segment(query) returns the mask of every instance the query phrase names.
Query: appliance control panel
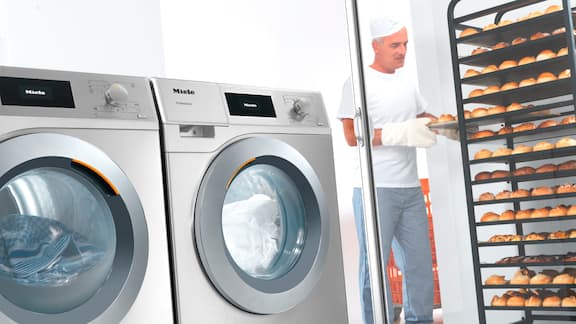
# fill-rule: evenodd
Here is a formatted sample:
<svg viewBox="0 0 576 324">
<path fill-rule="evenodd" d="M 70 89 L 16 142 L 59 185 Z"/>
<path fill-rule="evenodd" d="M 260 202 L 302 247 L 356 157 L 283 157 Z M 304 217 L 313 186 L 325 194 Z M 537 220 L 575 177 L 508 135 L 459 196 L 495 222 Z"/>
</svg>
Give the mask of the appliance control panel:
<svg viewBox="0 0 576 324">
<path fill-rule="evenodd" d="M 157 120 L 151 91 L 147 78 L 125 76 L 46 70 L 8 67 L 0 67 L 0 115 L 37 116 L 71 118 L 85 118 L 135 120 Z"/>
</svg>

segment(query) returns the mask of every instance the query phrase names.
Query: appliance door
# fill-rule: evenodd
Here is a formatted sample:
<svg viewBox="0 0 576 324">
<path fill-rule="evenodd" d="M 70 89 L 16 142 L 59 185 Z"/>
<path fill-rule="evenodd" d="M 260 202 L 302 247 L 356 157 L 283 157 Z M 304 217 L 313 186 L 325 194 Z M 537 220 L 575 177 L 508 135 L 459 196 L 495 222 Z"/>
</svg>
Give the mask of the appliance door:
<svg viewBox="0 0 576 324">
<path fill-rule="evenodd" d="M 329 217 L 321 184 L 314 170 L 302 154 L 285 142 L 273 138 L 253 137 L 234 142 L 219 153 L 209 166 L 200 186 L 195 209 L 195 236 L 199 255 L 205 270 L 213 284 L 227 300 L 242 310 L 258 314 L 272 314 L 284 312 L 302 302 L 314 287 L 322 272 L 328 247 Z"/>
<path fill-rule="evenodd" d="M 147 262 L 148 240 L 143 210 L 134 189 L 121 169 L 97 147 L 70 136 L 48 133 L 39 133 L 14 137 L 0 143 L 0 322 L 6 322 L 8 318 L 19 323 L 60 323 L 119 322 L 133 303 L 143 280 Z"/>
</svg>

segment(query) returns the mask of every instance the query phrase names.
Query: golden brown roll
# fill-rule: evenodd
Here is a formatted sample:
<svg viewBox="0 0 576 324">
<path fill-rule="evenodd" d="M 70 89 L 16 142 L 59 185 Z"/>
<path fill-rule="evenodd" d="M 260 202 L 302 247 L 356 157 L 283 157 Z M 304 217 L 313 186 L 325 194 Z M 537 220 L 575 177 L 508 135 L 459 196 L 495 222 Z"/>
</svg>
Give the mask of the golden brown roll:
<svg viewBox="0 0 576 324">
<path fill-rule="evenodd" d="M 481 149 L 481 150 L 476 153 L 475 152 L 474 159 L 483 159 L 492 157 L 492 152 L 489 150 L 485 149 Z"/>
<path fill-rule="evenodd" d="M 464 74 L 463 78 L 467 78 L 479 75 L 482 73 L 474 69 L 467 69 L 465 73 Z"/>
<path fill-rule="evenodd" d="M 548 207 L 543 207 L 545 208 L 534 209 L 531 213 L 530 218 L 541 218 L 548 217 L 550 209 L 552 208 Z"/>
<path fill-rule="evenodd" d="M 501 27 L 512 24 L 514 22 L 510 20 L 503 20 L 501 21 L 496 25 L 499 27 Z"/>
<path fill-rule="evenodd" d="M 563 125 L 574 123 L 576 123 L 576 117 L 573 115 L 571 115 L 566 117 L 561 120 L 560 124 Z"/>
<path fill-rule="evenodd" d="M 473 28 L 467 28 L 463 30 L 459 35 L 460 38 L 472 35 L 478 33 L 478 30 L 477 30 Z"/>
<path fill-rule="evenodd" d="M 471 115 L 472 118 L 476 118 L 488 115 L 488 110 L 489 109 L 480 107 L 472 110 Z"/>
<path fill-rule="evenodd" d="M 530 276 L 527 274 L 519 272 L 518 272 L 511 278 L 510 283 L 512 285 L 522 285 L 529 284 Z"/>
<path fill-rule="evenodd" d="M 568 236 L 566 232 L 562 231 L 558 231 L 550 233 L 549 234 L 547 238 L 549 240 L 565 239 L 569 237 Z"/>
<path fill-rule="evenodd" d="M 500 135 L 511 134 L 513 131 L 512 127 L 508 126 L 503 126 L 497 133 L 497 135 Z"/>
<path fill-rule="evenodd" d="M 576 229 L 572 229 L 567 231 L 568 237 L 569 238 L 571 239 L 576 238 Z M 572 206 L 568 209 L 567 214 L 568 215 L 572 215 L 573 210 L 572 207 L 574 206 Z M 576 277 L 576 273 L 572 272 L 566 272 L 570 274 Z M 576 279 L 575 282 L 576 284 Z"/>
<path fill-rule="evenodd" d="M 507 304 L 508 296 L 504 296 L 500 297 L 501 296 L 494 295 L 491 301 L 491 306 L 500 307 L 505 307 Z"/>
<path fill-rule="evenodd" d="M 548 49 L 541 51 L 538 55 L 537 54 L 536 61 L 539 61 L 549 59 L 556 57 L 556 53 Z"/>
<path fill-rule="evenodd" d="M 499 219 L 500 221 L 513 220 L 515 219 L 515 212 L 512 210 L 507 210 L 500 214 Z"/>
<path fill-rule="evenodd" d="M 512 154 L 520 154 L 532 152 L 532 147 L 523 144 L 519 144 L 521 145 L 518 145 L 513 149 Z"/>
<path fill-rule="evenodd" d="M 533 209 L 528 209 L 524 210 L 520 210 L 515 213 L 515 218 L 518 219 L 526 219 L 531 218 L 531 214 L 533 211 Z"/>
<path fill-rule="evenodd" d="M 510 43 L 513 45 L 517 45 L 523 43 L 527 41 L 527 39 L 523 37 L 517 37 Z"/>
<path fill-rule="evenodd" d="M 535 124 L 531 122 L 527 122 L 517 126 L 513 127 L 513 132 L 518 132 L 534 130 L 535 128 Z"/>
<path fill-rule="evenodd" d="M 482 96 L 483 94 L 483 89 L 475 89 L 473 90 L 469 93 L 468 98 L 474 98 L 472 97 Z"/>
<path fill-rule="evenodd" d="M 494 131 L 488 130 L 484 130 L 473 133 L 468 137 L 471 139 L 478 139 L 493 136 L 495 135 Z"/>
<path fill-rule="evenodd" d="M 525 304 L 526 307 L 541 307 L 542 305 L 542 299 L 539 297 L 535 295 L 533 295 L 529 297 Z"/>
<path fill-rule="evenodd" d="M 539 128 L 545 128 L 557 126 L 559 124 L 554 120 L 546 120 L 542 122 L 536 127 Z"/>
<path fill-rule="evenodd" d="M 525 234 L 524 240 L 527 241 L 535 241 L 546 240 L 547 236 L 547 234 L 545 233 L 537 233 L 533 232 L 526 235 Z"/>
<path fill-rule="evenodd" d="M 475 49 L 471 52 L 471 55 L 476 55 L 490 51 L 488 50 L 490 49 L 479 47 Z"/>
<path fill-rule="evenodd" d="M 535 173 L 543 173 L 556 172 L 557 170 L 557 166 L 553 164 L 543 164 L 545 165 L 540 166 L 536 169 Z"/>
<path fill-rule="evenodd" d="M 534 78 L 523 79 L 519 84 L 519 87 L 524 87 L 533 85 L 537 83 L 536 79 Z"/>
<path fill-rule="evenodd" d="M 558 171 L 569 170 L 571 170 L 576 169 L 576 160 L 568 160 L 570 161 L 566 161 L 558 165 Z"/>
<path fill-rule="evenodd" d="M 531 191 L 531 196 L 536 196 L 551 195 L 555 193 L 553 189 L 547 186 L 538 186 L 540 187 L 533 188 Z"/>
<path fill-rule="evenodd" d="M 537 83 L 541 83 L 546 82 L 553 81 L 557 80 L 557 77 L 553 74 L 549 72 L 543 72 L 538 76 Z"/>
<path fill-rule="evenodd" d="M 566 47 L 561 48 L 557 53 L 557 56 L 561 56 L 569 54 L 568 53 L 568 48 Z"/>
<path fill-rule="evenodd" d="M 504 147 L 500 147 L 502 148 L 499 148 L 492 153 L 492 157 L 506 156 L 511 154 L 512 153 L 512 149 Z"/>
<path fill-rule="evenodd" d="M 517 169 L 512 172 L 513 176 L 521 176 L 533 174 L 535 173 L 535 169 L 533 167 L 525 166 L 526 167 L 521 167 Z"/>
<path fill-rule="evenodd" d="M 496 50 L 508 47 L 510 45 L 506 42 L 500 42 L 496 44 L 491 47 L 492 50 Z"/>
<path fill-rule="evenodd" d="M 546 141 L 541 141 L 543 142 L 539 142 L 533 147 L 533 151 L 536 151 L 549 150 L 554 148 L 554 144 L 551 143 Z"/>
<path fill-rule="evenodd" d="M 491 173 L 486 171 L 484 171 L 476 174 L 474 178 L 475 180 L 476 181 L 487 180 L 491 178 Z"/>
<path fill-rule="evenodd" d="M 561 303 L 561 307 L 576 307 L 576 296 L 568 296 L 563 298 Z"/>
<path fill-rule="evenodd" d="M 568 137 L 563 137 L 558 141 L 556 142 L 555 147 L 558 148 L 568 147 L 572 146 L 576 146 L 576 140 L 572 138 Z"/>
<path fill-rule="evenodd" d="M 518 84 L 517 82 L 511 81 L 506 83 L 500 87 L 500 91 L 505 91 L 514 89 L 518 88 Z"/>
<path fill-rule="evenodd" d="M 519 66 L 532 63 L 536 61 L 536 58 L 533 56 L 528 56 L 521 58 L 518 62 L 518 64 Z"/>
<path fill-rule="evenodd" d="M 558 205 L 550 210 L 549 217 L 557 217 L 566 216 L 568 208 L 566 206 L 562 205 Z"/>
<path fill-rule="evenodd" d="M 486 285 L 504 285 L 508 282 L 505 280 L 505 276 L 497 275 L 492 275 L 486 279 L 485 284 Z"/>
<path fill-rule="evenodd" d="M 483 27 L 483 31 L 486 31 L 494 29 L 498 27 L 499 26 L 493 23 L 491 23 Z"/>
<path fill-rule="evenodd" d="M 493 72 L 498 71 L 498 67 L 495 65 L 489 65 L 485 67 L 481 70 L 482 75 L 483 74 L 485 74 Z"/>
<path fill-rule="evenodd" d="M 487 222 L 498 221 L 500 215 L 497 214 L 493 212 L 485 212 L 480 219 L 480 222 Z"/>
<path fill-rule="evenodd" d="M 497 67 L 501 70 L 515 67 L 518 65 L 517 61 L 513 60 L 506 60 L 504 61 Z"/>
<path fill-rule="evenodd" d="M 551 13 L 553 12 L 562 10 L 562 6 L 558 5 L 550 5 L 545 11 L 546 14 Z"/>
<path fill-rule="evenodd" d="M 524 307 L 525 303 L 525 297 L 521 296 L 511 296 L 513 297 L 509 297 L 507 301 L 506 306 L 511 307 Z"/>
<path fill-rule="evenodd" d="M 571 77 L 571 71 L 570 69 L 566 69 L 562 71 L 558 74 L 558 79 L 563 79 Z"/>
<path fill-rule="evenodd" d="M 482 93 L 484 95 L 486 95 L 499 92 L 500 91 L 500 87 L 493 85 L 485 88 Z"/>
<path fill-rule="evenodd" d="M 510 172 L 505 170 L 496 170 L 491 173 L 491 178 L 494 179 L 505 178 L 510 176 Z"/>
<path fill-rule="evenodd" d="M 494 106 L 487 109 L 487 114 L 490 115 L 502 113 L 506 112 L 506 108 L 503 106 Z"/>
<path fill-rule="evenodd" d="M 526 107 L 518 103 L 512 103 L 506 107 L 506 111 L 508 112 L 520 110 Z"/>
<path fill-rule="evenodd" d="M 487 201 L 494 200 L 495 198 L 494 194 L 489 192 L 484 192 L 486 193 L 482 193 L 479 197 L 479 201 Z"/>
<path fill-rule="evenodd" d="M 545 32 L 538 32 L 530 36 L 530 40 L 535 40 L 544 38 L 550 36 L 550 34 Z"/>
<path fill-rule="evenodd" d="M 555 29 L 552 33 L 552 35 L 556 35 L 564 33 L 566 31 L 565 27 L 563 27 Z"/>
<path fill-rule="evenodd" d="M 437 122 L 444 122 L 455 121 L 456 119 L 457 118 L 453 115 L 449 114 L 442 114 L 438 117 Z"/>
<path fill-rule="evenodd" d="M 464 110 L 464 118 L 466 119 L 470 119 L 471 117 L 471 111 L 468 110 Z"/>
<path fill-rule="evenodd" d="M 557 194 L 572 193 L 576 192 L 576 186 L 572 184 L 562 184 L 557 187 L 556 192 Z"/>
<path fill-rule="evenodd" d="M 530 191 L 525 189 L 517 189 L 511 193 L 510 198 L 521 198 L 530 196 Z"/>
<path fill-rule="evenodd" d="M 567 273 L 562 273 L 564 274 L 560 274 L 554 277 L 552 283 L 555 284 L 573 284 L 575 279 L 571 274 Z"/>
<path fill-rule="evenodd" d="M 550 276 L 543 274 L 538 274 L 531 278 L 529 283 L 533 285 L 548 284 L 552 282 L 552 278 Z"/>
<path fill-rule="evenodd" d="M 561 305 L 561 299 L 559 296 L 555 295 L 554 296 L 550 296 L 545 298 L 543 301 L 542 306 L 545 307 L 560 307 Z"/>
<path fill-rule="evenodd" d="M 502 199 L 509 199 L 511 194 L 511 191 L 507 190 L 502 190 L 504 191 L 499 192 L 495 197 L 497 200 Z"/>
</svg>

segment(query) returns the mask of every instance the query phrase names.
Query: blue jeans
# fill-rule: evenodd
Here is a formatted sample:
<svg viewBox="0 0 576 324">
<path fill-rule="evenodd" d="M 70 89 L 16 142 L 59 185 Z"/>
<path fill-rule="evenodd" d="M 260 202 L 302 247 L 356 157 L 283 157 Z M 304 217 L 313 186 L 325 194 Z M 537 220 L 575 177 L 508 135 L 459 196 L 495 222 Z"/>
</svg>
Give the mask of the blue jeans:
<svg viewBox="0 0 576 324">
<path fill-rule="evenodd" d="M 389 253 L 391 246 L 394 252 L 395 260 L 403 275 L 403 305 L 406 324 L 424 323 L 428 324 L 433 322 L 433 274 L 428 222 L 424 198 L 420 187 L 414 188 L 377 188 L 377 201 L 380 224 L 380 238 L 382 246 L 382 260 L 385 266 L 388 262 Z M 365 238 L 361 188 L 354 188 L 353 195 L 353 206 L 360 251 L 359 256 L 359 274 L 361 301 L 363 312 L 363 319 L 365 324 L 373 324 L 370 282 Z M 392 324 L 393 311 L 390 288 L 389 284 L 386 285 L 387 293 L 388 317 Z"/>
</svg>

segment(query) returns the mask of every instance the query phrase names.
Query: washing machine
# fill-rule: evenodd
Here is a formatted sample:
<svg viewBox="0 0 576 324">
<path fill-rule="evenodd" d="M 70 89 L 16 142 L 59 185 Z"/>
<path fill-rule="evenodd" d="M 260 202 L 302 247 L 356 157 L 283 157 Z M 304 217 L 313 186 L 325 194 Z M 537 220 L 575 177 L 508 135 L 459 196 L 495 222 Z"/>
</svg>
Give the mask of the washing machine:
<svg viewBox="0 0 576 324">
<path fill-rule="evenodd" d="M 148 80 L 144 78 L 7 67 L 0 68 L 0 323 L 173 323 L 169 261 L 160 149 L 159 125 Z"/>
<path fill-rule="evenodd" d="M 151 79 L 160 115 L 167 197 L 178 321 L 184 323 L 286 324 L 348 323 L 343 266 L 337 204 L 331 133 L 320 93 L 165 79 Z"/>
</svg>

